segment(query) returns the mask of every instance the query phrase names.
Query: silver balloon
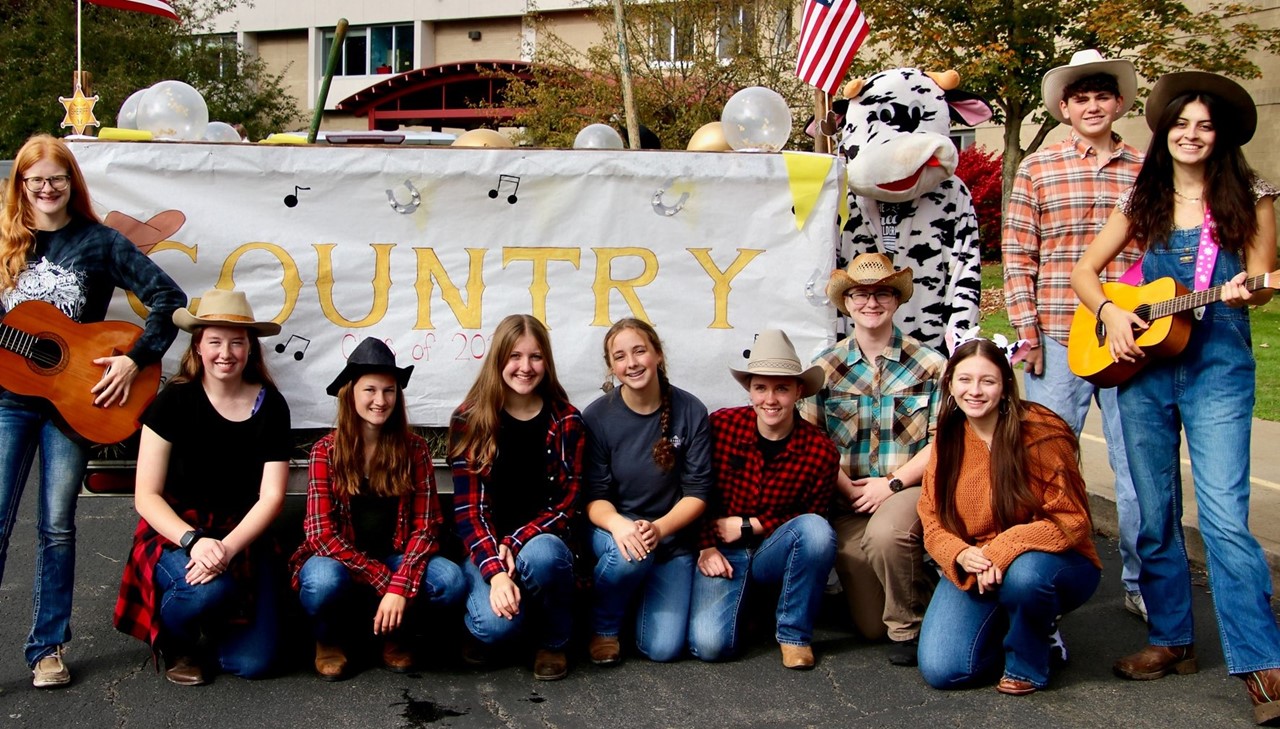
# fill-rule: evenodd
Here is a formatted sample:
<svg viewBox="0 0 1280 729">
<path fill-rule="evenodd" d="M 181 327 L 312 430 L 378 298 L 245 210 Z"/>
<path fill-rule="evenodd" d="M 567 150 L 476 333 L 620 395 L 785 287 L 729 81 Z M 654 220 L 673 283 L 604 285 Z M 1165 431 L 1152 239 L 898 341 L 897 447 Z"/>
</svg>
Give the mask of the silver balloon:
<svg viewBox="0 0 1280 729">
<path fill-rule="evenodd" d="M 234 127 L 224 122 L 218 121 L 209 122 L 203 137 L 205 141 L 224 143 L 237 143 L 241 141 L 241 137 Z"/>
<path fill-rule="evenodd" d="M 773 90 L 763 87 L 748 87 L 734 94 L 726 104 L 722 112 L 721 120 L 725 139 L 735 151 L 779 151 L 790 138 L 792 119 L 790 109 L 782 96 Z"/>
<path fill-rule="evenodd" d="M 118 112 L 115 127 L 125 129 L 138 129 L 136 118 L 138 106 L 142 97 L 148 89 L 144 88 L 138 90 L 131 94 L 121 106 Z"/>
<path fill-rule="evenodd" d="M 174 80 L 166 80 L 158 83 L 148 89 L 139 102 L 136 116 L 138 129 L 151 132 L 156 139 L 201 140 L 209 122 L 207 106 L 200 93 L 188 84 Z"/>
<path fill-rule="evenodd" d="M 624 144 L 622 138 L 616 130 L 607 124 L 595 123 L 584 128 L 576 135 L 573 145 L 574 149 L 624 149 Z"/>
</svg>

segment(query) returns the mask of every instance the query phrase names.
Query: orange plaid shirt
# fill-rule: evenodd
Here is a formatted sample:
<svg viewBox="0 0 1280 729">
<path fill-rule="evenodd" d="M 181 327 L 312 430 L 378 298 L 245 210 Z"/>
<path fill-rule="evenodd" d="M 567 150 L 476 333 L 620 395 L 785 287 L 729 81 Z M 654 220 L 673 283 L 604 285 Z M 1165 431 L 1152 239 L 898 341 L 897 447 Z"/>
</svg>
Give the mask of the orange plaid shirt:
<svg viewBox="0 0 1280 729">
<path fill-rule="evenodd" d="M 1095 149 L 1073 133 L 1068 139 L 1028 156 L 1019 167 L 1003 221 L 1002 234 L 1006 304 L 1011 322 L 1020 338 L 1026 339 L 1034 346 L 1040 345 L 1041 332 L 1065 344 L 1070 330 L 1071 319 L 1080 302 L 1070 285 L 1071 270 L 1110 216 L 1120 195 L 1133 186 L 1142 162 L 1142 153 L 1113 134 L 1116 150 L 1099 168 Z M 1115 281 L 1139 258 L 1139 249 L 1131 243 L 1103 272 L 1103 281 Z"/>
</svg>

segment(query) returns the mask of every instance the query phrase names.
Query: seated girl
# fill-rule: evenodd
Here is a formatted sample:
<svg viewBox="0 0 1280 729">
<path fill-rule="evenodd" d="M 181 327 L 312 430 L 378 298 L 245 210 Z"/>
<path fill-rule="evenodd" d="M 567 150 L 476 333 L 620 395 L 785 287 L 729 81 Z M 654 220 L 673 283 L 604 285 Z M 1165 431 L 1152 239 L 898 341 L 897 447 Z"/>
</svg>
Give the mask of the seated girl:
<svg viewBox="0 0 1280 729">
<path fill-rule="evenodd" d="M 539 680 L 558 680 L 568 674 L 565 648 L 572 634 L 573 555 L 567 543 L 578 492 L 584 443 L 582 419 L 557 379 L 547 328 L 531 315 L 510 315 L 499 323 L 478 377 L 451 420 L 449 450 L 455 490 L 454 500 L 458 533 L 468 553 L 465 570 L 469 583 L 465 623 L 475 641 L 464 657 L 470 663 L 481 663 L 488 648 L 505 643 L 523 634 L 535 644 L 534 677 Z"/>
<path fill-rule="evenodd" d="M 243 293 L 214 289 L 203 294 L 196 314 L 183 307 L 172 314 L 175 325 L 193 335 L 178 372 L 145 412 L 136 470 L 135 507 L 141 517 L 125 570 L 114 617 L 117 628 L 146 642 L 167 660 L 166 679 L 185 686 L 206 683 L 204 659 L 196 652 L 202 632 L 216 651 L 221 670 L 246 678 L 264 677 L 274 665 L 278 636 L 275 549 L 262 535 L 280 511 L 284 499 L 291 446 L 289 409 L 267 371 L 258 337 L 278 334 L 279 324 L 257 321 Z"/>
<path fill-rule="evenodd" d="M 612 665 L 621 661 L 619 633 L 628 610 L 636 609 L 636 641 L 639 651 L 654 661 L 672 661 L 685 652 L 697 538 L 696 520 L 703 512 L 711 486 L 710 433 L 706 407 L 694 396 L 669 384 L 665 359 L 658 335 L 649 324 L 632 318 L 615 322 L 604 338 L 604 359 L 610 369 L 609 392 L 588 406 L 583 415 L 589 431 L 589 452 L 585 469 L 587 516 L 595 527 L 591 541 L 598 561 L 595 569 L 594 634 L 589 643 L 590 659 L 597 665 Z M 615 376 L 622 387 L 611 387 Z"/>
<path fill-rule="evenodd" d="M 343 645 L 346 638 L 372 635 L 382 637 L 382 663 L 388 670 L 404 673 L 412 669 L 415 659 L 406 638 L 414 622 L 422 623 L 423 603 L 438 607 L 460 603 L 466 588 L 460 568 L 438 554 L 441 517 L 429 448 L 425 440 L 410 431 L 402 392 L 414 367 L 397 368 L 393 352 L 381 340 L 366 338 L 358 345 L 326 392 L 338 400 L 336 428 L 312 447 L 303 542 L 291 559 L 293 583 L 305 611 L 311 616 L 316 639 L 315 670 L 321 679 L 333 681 L 345 677 L 348 661 Z"/>
<path fill-rule="evenodd" d="M 1049 409 L 1021 399 L 1006 352 L 988 339 L 972 339 L 956 347 L 944 375 L 937 435 L 918 504 L 926 547 L 945 575 L 925 613 L 919 647 L 919 666 L 926 683 L 936 688 L 959 688 L 1003 674 L 996 687 L 1001 694 L 1024 695 L 1045 687 L 1049 679 L 1051 644 L 1058 617 L 1083 605 L 1099 584 L 1101 564 L 1093 544 L 1085 484 L 1079 469 L 1078 443 L 1070 427 Z"/>
</svg>

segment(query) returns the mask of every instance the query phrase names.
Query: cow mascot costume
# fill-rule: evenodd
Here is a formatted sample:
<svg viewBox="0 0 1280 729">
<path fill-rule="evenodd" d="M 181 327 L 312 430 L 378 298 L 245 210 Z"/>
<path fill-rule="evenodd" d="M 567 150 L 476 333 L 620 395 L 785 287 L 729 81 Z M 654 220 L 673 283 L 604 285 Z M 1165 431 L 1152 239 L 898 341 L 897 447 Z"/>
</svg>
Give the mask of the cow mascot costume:
<svg viewBox="0 0 1280 729">
<path fill-rule="evenodd" d="M 844 90 L 845 98 L 832 106 L 846 114 L 838 145 L 846 160 L 849 184 L 850 214 L 842 236 L 840 268 L 860 253 L 879 252 L 891 257 L 895 268 L 911 267 L 914 275 L 914 296 L 899 308 L 894 323 L 907 335 L 936 350 L 946 352 L 944 337 L 948 329 L 965 331 L 978 324 L 981 271 L 979 228 L 969 189 L 954 174 L 959 154 L 948 134 L 951 120 L 972 126 L 991 119 L 992 109 L 977 96 L 958 91 L 959 77 L 955 71 L 936 73 L 901 67 L 847 83 Z"/>
</svg>

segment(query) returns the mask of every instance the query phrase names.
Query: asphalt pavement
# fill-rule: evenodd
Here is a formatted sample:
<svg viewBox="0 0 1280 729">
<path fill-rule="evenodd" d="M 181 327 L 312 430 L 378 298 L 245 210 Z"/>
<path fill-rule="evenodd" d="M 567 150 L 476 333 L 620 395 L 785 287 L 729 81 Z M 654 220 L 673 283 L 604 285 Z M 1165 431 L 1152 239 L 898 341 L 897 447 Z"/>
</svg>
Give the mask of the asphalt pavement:
<svg viewBox="0 0 1280 729">
<path fill-rule="evenodd" d="M 129 498 L 82 497 L 78 517 L 78 568 L 69 661 L 74 683 L 59 690 L 33 690 L 20 648 L 30 624 L 35 492 L 33 482 L 21 509 L 0 594 L 0 727 L 129 727 L 191 729 L 271 727 L 772 727 L 839 726 L 876 727 L 1248 727 L 1252 713 L 1242 683 L 1226 674 L 1206 589 L 1198 578 L 1195 593 L 1201 672 L 1141 683 L 1123 681 L 1110 674 L 1112 660 L 1144 644 L 1144 624 L 1123 609 L 1115 542 L 1101 535 L 1097 543 L 1106 568 L 1100 589 L 1090 602 L 1064 620 L 1063 629 L 1070 652 L 1068 667 L 1055 674 L 1050 688 L 1027 697 L 1004 697 L 988 686 L 948 693 L 927 688 L 915 669 L 889 666 L 886 646 L 854 639 L 838 598 L 830 598 L 816 637 L 817 669 L 803 673 L 782 669 L 769 622 L 752 629 L 748 654 L 736 662 L 711 665 L 689 659 L 661 666 L 631 655 L 616 669 L 592 667 L 578 651 L 567 680 L 546 683 L 534 681 L 525 660 L 480 671 L 462 666 L 455 647 L 461 623 L 443 624 L 428 646 L 422 671 L 399 676 L 371 666 L 344 683 L 322 683 L 311 674 L 305 635 L 292 651 L 293 660 L 281 676 L 255 683 L 221 675 L 205 687 L 178 687 L 157 674 L 144 645 L 113 630 L 110 617 L 135 519 Z M 1086 432 L 1085 468 L 1097 466 Z"/>
</svg>

